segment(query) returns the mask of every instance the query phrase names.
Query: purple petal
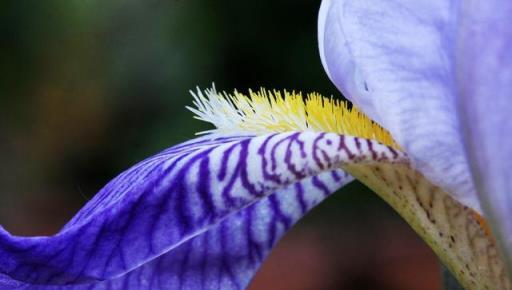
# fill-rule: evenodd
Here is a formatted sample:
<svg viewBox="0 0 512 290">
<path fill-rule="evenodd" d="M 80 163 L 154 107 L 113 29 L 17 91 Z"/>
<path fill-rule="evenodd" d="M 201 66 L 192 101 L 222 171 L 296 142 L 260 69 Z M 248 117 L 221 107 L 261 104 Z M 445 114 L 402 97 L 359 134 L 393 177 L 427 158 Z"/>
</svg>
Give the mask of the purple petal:
<svg viewBox="0 0 512 290">
<path fill-rule="evenodd" d="M 512 2 L 506 1 L 487 0 L 485 1 L 468 1 L 466 6 L 461 7 L 462 23 L 459 36 L 458 65 L 458 85 L 460 96 L 458 104 L 463 120 L 463 127 L 467 143 L 468 154 L 470 159 L 475 181 L 484 211 L 500 241 L 508 259 L 509 269 L 512 269 L 512 173 L 510 165 L 512 161 L 512 53 Z"/>
<path fill-rule="evenodd" d="M 51 285 L 88 284 L 114 279 L 133 271 L 145 271 L 140 267 L 165 254 L 177 255 L 190 242 L 189 247 L 195 246 L 193 238 L 213 229 L 211 235 L 225 238 L 224 234 L 217 235 L 214 227 L 240 210 L 267 196 L 291 186 L 311 181 L 327 195 L 334 189 L 331 184 L 322 182 L 317 175 L 333 170 L 344 164 L 376 160 L 393 162 L 404 157 L 386 146 L 377 143 L 361 146 L 358 138 L 333 134 L 292 132 L 251 138 L 247 137 L 234 137 L 214 139 L 203 138 L 187 144 L 169 149 L 140 163 L 113 180 L 70 221 L 61 232 L 52 237 L 21 238 L 12 236 L 4 231 L 0 231 L 0 281 L 5 284 L 17 282 L 35 285 Z M 293 224 L 294 209 L 282 206 L 283 216 L 290 216 L 289 225 Z M 262 239 L 261 243 L 268 242 L 269 248 L 278 239 L 279 231 L 269 240 Z M 279 203 L 282 198 L 269 197 L 267 203 Z M 207 273 L 213 277 L 225 277 L 218 273 Z M 248 279 L 241 276 L 235 278 L 246 283 Z M 151 279 L 143 275 L 137 275 L 138 279 Z M 244 256 L 237 250 L 230 254 Z M 227 222 L 226 228 L 232 227 L 232 222 Z M 305 209 L 309 206 L 305 198 Z M 168 276 L 178 275 L 175 271 Z"/>
<path fill-rule="evenodd" d="M 455 72 L 454 63 L 455 37 L 459 1 L 427 0 L 410 1 L 406 0 L 323 0 L 319 16 L 319 46 L 323 64 L 329 76 L 343 94 L 373 119 L 385 127 L 410 156 L 417 168 L 435 183 L 447 189 L 459 201 L 479 211 L 479 204 L 471 178 L 463 148 L 455 106 Z"/>
<path fill-rule="evenodd" d="M 253 204 L 241 211 L 230 216 L 206 232 L 191 239 L 172 250 L 121 277 L 100 283 L 85 285 L 63 286 L 51 286 L 31 287 L 30 290 L 41 289 L 47 290 L 88 289 L 94 290 L 125 289 L 150 289 L 154 290 L 175 289 L 216 289 L 221 290 L 244 289 L 248 284 L 271 249 L 288 229 L 313 207 L 330 195 L 329 194 L 354 179 L 341 170 L 333 170 L 314 177 L 310 177 L 287 187 Z"/>
</svg>

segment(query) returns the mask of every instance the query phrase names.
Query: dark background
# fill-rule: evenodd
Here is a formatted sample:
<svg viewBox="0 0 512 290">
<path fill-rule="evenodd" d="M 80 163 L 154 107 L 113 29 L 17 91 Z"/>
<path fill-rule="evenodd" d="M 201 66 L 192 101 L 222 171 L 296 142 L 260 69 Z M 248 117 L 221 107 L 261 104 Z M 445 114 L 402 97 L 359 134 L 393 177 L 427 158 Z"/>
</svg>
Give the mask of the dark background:
<svg viewBox="0 0 512 290">
<path fill-rule="evenodd" d="M 211 126 L 193 119 L 184 106 L 192 104 L 189 89 L 210 87 L 213 81 L 220 90 L 269 88 L 320 92 L 327 96 L 341 97 L 324 72 L 318 54 L 316 35 L 316 18 L 320 1 L 265 0 L 257 1 L 211 1 L 203 0 L 155 1 L 46 0 L 42 1 L 2 1 L 0 5 L 0 161 L 0 224 L 12 233 L 22 235 L 47 235 L 55 233 L 68 219 L 110 179 L 136 162 L 167 147 L 190 138 Z M 303 220 L 278 246 L 253 282 L 251 289 L 315 289 L 440 289 L 437 261 L 429 249 L 389 207 L 361 184 L 354 182 L 326 201 Z"/>
</svg>

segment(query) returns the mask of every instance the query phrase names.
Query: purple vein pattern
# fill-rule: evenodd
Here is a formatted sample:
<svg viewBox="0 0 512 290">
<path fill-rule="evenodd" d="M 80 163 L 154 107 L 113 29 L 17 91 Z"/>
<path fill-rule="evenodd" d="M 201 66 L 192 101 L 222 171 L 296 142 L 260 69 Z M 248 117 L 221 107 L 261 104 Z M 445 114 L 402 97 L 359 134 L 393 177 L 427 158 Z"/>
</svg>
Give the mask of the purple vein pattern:
<svg viewBox="0 0 512 290">
<path fill-rule="evenodd" d="M 336 134 L 291 132 L 256 137 L 244 136 L 206 136 L 171 148 L 143 161 L 120 175 L 108 184 L 55 236 L 26 238 L 12 236 L 0 227 L 0 289 L 244 289 L 269 251 L 287 229 L 312 207 L 351 179 L 347 174 L 338 169 L 343 164 L 378 160 L 395 161 L 403 157 L 400 153 L 376 142 Z"/>
</svg>

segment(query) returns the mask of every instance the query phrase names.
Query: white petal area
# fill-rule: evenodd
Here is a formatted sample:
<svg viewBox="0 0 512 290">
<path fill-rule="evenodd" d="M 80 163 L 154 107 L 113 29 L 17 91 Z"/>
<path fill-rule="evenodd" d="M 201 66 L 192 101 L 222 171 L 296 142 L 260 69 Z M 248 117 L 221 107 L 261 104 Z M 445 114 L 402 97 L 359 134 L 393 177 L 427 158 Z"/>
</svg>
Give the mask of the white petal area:
<svg viewBox="0 0 512 290">
<path fill-rule="evenodd" d="M 487 0 L 485 1 L 471 1 L 461 10 L 462 24 L 459 36 L 458 65 L 458 87 L 460 91 L 459 106 L 463 121 L 464 133 L 477 188 L 484 212 L 489 219 L 508 258 L 509 270 L 512 269 L 512 144 L 512 31 L 512 2 L 506 1 Z"/>
<path fill-rule="evenodd" d="M 435 183 L 447 189 L 460 202 L 480 211 L 480 207 L 471 179 L 461 139 L 458 119 L 455 108 L 454 44 L 458 1 L 424 0 L 413 1 L 403 0 L 325 0 L 322 4 L 319 16 L 319 46 L 323 64 L 331 79 L 345 96 L 364 112 L 391 132 L 396 141 L 402 146 L 412 159 L 414 166 Z"/>
</svg>

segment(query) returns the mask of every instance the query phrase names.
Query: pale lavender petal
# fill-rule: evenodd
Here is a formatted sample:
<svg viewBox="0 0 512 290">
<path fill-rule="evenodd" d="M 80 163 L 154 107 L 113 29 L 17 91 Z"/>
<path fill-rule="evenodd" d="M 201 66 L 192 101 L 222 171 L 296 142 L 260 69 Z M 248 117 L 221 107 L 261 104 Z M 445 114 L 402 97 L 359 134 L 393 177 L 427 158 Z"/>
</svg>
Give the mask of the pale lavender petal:
<svg viewBox="0 0 512 290">
<path fill-rule="evenodd" d="M 309 179 L 327 195 L 335 188 L 314 176 L 353 162 L 382 161 L 394 162 L 405 156 L 388 147 L 371 141 L 362 146 L 358 138 L 333 134 L 294 132 L 254 137 L 235 137 L 197 140 L 184 146 L 175 147 L 149 158 L 122 174 L 108 185 L 73 218 L 60 233 L 52 237 L 25 238 L 12 236 L 0 230 L 0 280 L 4 285 L 18 281 L 27 285 L 51 285 L 92 284 L 120 277 L 141 267 L 166 253 L 186 247 L 188 241 L 212 229 L 212 240 L 216 236 L 214 227 L 240 210 L 272 194 L 293 185 L 307 183 Z M 282 212 L 292 216 L 295 211 L 282 205 Z M 282 199 L 269 197 L 267 202 L 274 204 Z M 214 278 L 225 277 L 218 273 L 207 273 Z M 278 230 L 274 238 L 266 241 L 271 245 L 278 237 Z M 151 279 L 142 274 L 138 279 Z M 248 278 L 236 278 L 246 282 Z M 179 274 L 170 273 L 169 277 Z"/>
<path fill-rule="evenodd" d="M 459 37 L 457 60 L 458 60 L 458 85 L 460 96 L 458 104 L 463 120 L 463 125 L 470 161 L 484 212 L 490 220 L 508 259 L 509 269 L 512 268 L 512 118 L 512 1 L 487 0 L 485 1 L 468 1 L 461 11 L 462 22 Z"/>
<path fill-rule="evenodd" d="M 479 211 L 479 205 L 464 153 L 455 106 L 455 88 L 454 59 L 458 6 L 460 1 L 430 0 L 323 0 L 319 16 L 319 46 L 323 64 L 329 76 L 343 94 L 364 112 L 387 129 L 410 156 L 417 168 L 431 180 L 447 189 L 459 201 Z"/>
</svg>

